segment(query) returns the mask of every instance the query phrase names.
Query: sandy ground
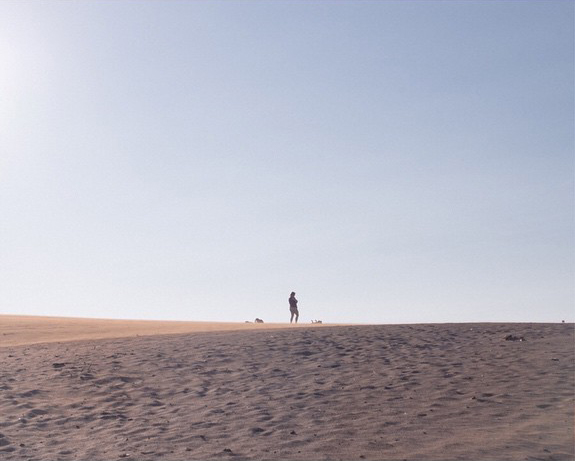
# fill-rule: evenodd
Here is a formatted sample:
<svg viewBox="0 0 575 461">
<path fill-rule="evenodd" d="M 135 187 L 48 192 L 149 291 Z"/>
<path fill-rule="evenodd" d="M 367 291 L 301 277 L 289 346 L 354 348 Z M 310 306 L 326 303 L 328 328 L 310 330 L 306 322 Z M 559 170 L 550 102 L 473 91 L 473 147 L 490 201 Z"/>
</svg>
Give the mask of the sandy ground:
<svg viewBox="0 0 575 461">
<path fill-rule="evenodd" d="M 0 346 L 0 459 L 162 459 L 171 460 L 202 459 L 382 459 L 564 460 L 575 459 L 574 432 L 575 363 L 574 324 L 439 324 L 429 325 L 334 326 L 175 334 L 33 344 Z M 524 337 L 525 341 L 506 341 L 508 335 Z"/>
<path fill-rule="evenodd" d="M 283 328 L 296 326 L 283 323 L 253 323 L 253 320 L 247 323 L 202 322 L 180 321 L 117 320 L 113 319 L 98 319 L 28 316 L 0 315 L 0 347 L 50 342 L 73 341 L 92 339 L 102 339 L 145 336 L 163 334 L 188 333 L 223 331 L 239 331 Z M 311 324 L 299 323 L 297 328 L 304 328 L 312 326 Z M 290 316 L 288 311 L 286 318 Z"/>
</svg>

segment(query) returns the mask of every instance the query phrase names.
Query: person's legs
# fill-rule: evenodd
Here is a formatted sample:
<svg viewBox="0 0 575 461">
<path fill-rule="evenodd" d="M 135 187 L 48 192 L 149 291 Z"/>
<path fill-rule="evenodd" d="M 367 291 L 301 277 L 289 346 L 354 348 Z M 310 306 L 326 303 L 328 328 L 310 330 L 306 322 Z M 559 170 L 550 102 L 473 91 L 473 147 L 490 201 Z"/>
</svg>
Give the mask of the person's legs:
<svg viewBox="0 0 575 461">
<path fill-rule="evenodd" d="M 296 310 L 295 313 L 296 317 L 295 318 L 295 322 L 297 325 L 299 316 L 299 311 Z"/>
<path fill-rule="evenodd" d="M 292 310 L 291 314 L 290 323 L 294 322 L 293 321 L 293 319 L 295 314 Z"/>
</svg>

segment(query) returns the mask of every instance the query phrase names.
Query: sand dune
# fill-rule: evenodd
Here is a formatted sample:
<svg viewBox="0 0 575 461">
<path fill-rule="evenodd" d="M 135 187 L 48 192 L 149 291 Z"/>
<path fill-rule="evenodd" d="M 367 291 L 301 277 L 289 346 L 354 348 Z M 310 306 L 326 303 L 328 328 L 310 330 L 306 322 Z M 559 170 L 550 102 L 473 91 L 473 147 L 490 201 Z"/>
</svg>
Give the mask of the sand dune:
<svg viewBox="0 0 575 461">
<path fill-rule="evenodd" d="M 285 323 L 265 323 L 261 324 L 251 323 L 171 321 L 162 321 L 101 319 L 54 317 L 0 315 L 0 347 L 49 342 L 74 341 L 92 339 L 107 339 L 112 338 L 145 336 L 163 334 L 190 333 L 222 331 L 239 331 L 285 328 L 305 328 L 313 325 L 303 323 L 290 325 Z"/>
<path fill-rule="evenodd" d="M 574 326 L 570 324 L 455 324 L 443 325 L 342 326 L 178 334 L 0 347 L 0 459 L 316 459 L 472 459 L 477 460 L 574 459 Z M 507 336 L 524 337 L 525 341 L 505 341 Z"/>
</svg>

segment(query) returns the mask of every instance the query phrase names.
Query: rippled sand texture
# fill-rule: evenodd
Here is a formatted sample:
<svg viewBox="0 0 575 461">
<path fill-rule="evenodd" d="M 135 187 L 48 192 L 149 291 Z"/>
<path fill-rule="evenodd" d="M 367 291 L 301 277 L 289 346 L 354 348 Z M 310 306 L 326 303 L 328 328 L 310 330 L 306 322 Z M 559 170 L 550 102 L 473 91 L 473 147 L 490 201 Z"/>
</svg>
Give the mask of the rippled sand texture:
<svg viewBox="0 0 575 461">
<path fill-rule="evenodd" d="M 0 459 L 296 459 L 504 459 L 574 459 L 574 328 L 572 324 L 455 324 L 451 325 L 355 326 L 172 335 L 0 347 Z M 509 334 L 524 337 L 526 341 L 505 341 Z"/>
</svg>

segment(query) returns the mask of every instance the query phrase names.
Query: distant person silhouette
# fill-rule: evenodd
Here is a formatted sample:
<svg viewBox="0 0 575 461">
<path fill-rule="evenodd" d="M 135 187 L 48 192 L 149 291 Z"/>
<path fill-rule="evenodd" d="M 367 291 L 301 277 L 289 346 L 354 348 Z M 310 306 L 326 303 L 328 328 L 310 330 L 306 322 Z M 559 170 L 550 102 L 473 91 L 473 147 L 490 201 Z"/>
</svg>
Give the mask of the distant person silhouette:
<svg viewBox="0 0 575 461">
<path fill-rule="evenodd" d="M 295 323 L 298 323 L 299 313 L 297 306 L 298 301 L 295 297 L 295 292 L 290 293 L 289 301 L 290 310 L 291 314 L 290 323 L 292 323 L 295 315 Z"/>
</svg>

